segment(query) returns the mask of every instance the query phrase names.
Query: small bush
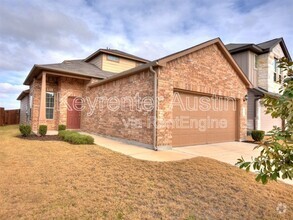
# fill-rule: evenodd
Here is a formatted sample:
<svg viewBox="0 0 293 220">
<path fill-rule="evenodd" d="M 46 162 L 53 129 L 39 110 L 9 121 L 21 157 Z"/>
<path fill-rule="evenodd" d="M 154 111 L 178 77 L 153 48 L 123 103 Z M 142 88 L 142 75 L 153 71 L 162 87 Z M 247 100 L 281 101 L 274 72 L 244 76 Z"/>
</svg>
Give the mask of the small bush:
<svg viewBox="0 0 293 220">
<path fill-rule="evenodd" d="M 41 136 L 45 136 L 47 132 L 47 125 L 40 125 L 39 128 L 38 132 Z"/>
<path fill-rule="evenodd" d="M 32 130 L 30 125 L 20 125 L 19 127 L 20 133 L 21 131 L 22 136 L 26 137 L 30 135 L 31 134 L 31 130 Z"/>
<path fill-rule="evenodd" d="M 252 132 L 251 130 L 251 135 L 253 139 L 254 140 L 259 142 L 262 141 L 265 135 L 265 132 L 261 130 L 253 130 Z"/>
<path fill-rule="evenodd" d="M 79 134 L 78 132 L 74 131 L 62 130 L 61 132 L 60 130 L 58 134 L 61 139 L 67 142 L 74 144 L 94 144 L 94 140 L 91 136 Z"/>
<path fill-rule="evenodd" d="M 66 125 L 60 124 L 62 125 L 58 125 L 58 131 L 61 131 L 66 130 Z"/>
</svg>

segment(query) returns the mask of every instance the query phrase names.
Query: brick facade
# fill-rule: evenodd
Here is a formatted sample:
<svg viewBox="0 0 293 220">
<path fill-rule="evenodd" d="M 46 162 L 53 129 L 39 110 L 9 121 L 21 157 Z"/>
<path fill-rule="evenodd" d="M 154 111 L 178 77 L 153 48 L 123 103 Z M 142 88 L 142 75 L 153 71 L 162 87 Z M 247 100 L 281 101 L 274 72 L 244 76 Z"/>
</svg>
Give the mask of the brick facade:
<svg viewBox="0 0 293 220">
<path fill-rule="evenodd" d="M 166 66 L 159 69 L 158 80 L 158 96 L 165 98 L 158 103 L 158 123 L 168 120 L 172 120 L 172 105 L 174 89 L 179 89 L 208 94 L 212 94 L 222 96 L 231 97 L 239 100 L 240 118 L 240 130 L 239 135 L 240 139 L 244 139 L 246 135 L 246 112 L 247 104 L 243 100 L 248 91 L 246 87 L 230 64 L 216 45 L 215 44 L 169 62 Z M 167 127 L 157 128 L 157 146 L 172 146 L 172 129 Z"/>
<path fill-rule="evenodd" d="M 153 117 L 153 111 L 149 110 L 145 111 L 141 110 L 141 106 L 137 107 L 137 104 L 142 104 L 145 97 L 153 98 L 153 89 L 154 81 L 153 74 L 147 71 L 145 71 L 140 73 L 127 77 L 99 86 L 91 88 L 87 88 L 85 95 L 85 97 L 89 98 L 91 103 L 94 103 L 95 98 L 100 98 L 100 100 L 108 100 L 108 107 L 106 101 L 100 101 L 92 115 L 87 115 L 90 111 L 88 104 L 82 114 L 82 120 L 81 124 L 82 130 L 89 132 L 136 141 L 146 144 L 151 145 L 153 144 L 153 128 L 151 125 Z M 121 104 L 119 109 L 115 110 L 115 102 L 120 102 Z M 133 100 L 132 105 L 129 100 Z"/>
<path fill-rule="evenodd" d="M 70 96 L 82 97 L 85 89 L 85 81 L 83 80 L 66 77 L 59 77 L 47 76 L 46 91 L 48 92 L 52 92 L 55 94 L 54 115 L 54 119 L 46 119 L 46 122 L 41 124 L 45 124 L 48 126 L 48 130 L 57 130 L 59 124 L 66 124 L 67 120 L 67 97 Z M 30 86 L 30 94 L 32 97 L 32 103 L 31 120 L 32 130 L 37 131 L 40 124 L 39 121 L 39 112 L 41 96 L 41 79 L 34 79 L 33 83 Z"/>
</svg>

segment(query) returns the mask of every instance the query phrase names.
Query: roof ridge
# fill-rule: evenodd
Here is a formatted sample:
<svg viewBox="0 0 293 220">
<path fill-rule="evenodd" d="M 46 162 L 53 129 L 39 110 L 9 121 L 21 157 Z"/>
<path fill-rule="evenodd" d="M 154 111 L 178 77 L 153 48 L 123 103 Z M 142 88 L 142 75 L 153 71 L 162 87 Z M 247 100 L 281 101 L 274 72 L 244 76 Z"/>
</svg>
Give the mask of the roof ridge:
<svg viewBox="0 0 293 220">
<path fill-rule="evenodd" d="M 276 38 L 269 40 L 259 43 L 255 44 L 257 45 L 266 43 L 277 40 L 282 40 L 282 37 L 278 38 Z"/>
</svg>

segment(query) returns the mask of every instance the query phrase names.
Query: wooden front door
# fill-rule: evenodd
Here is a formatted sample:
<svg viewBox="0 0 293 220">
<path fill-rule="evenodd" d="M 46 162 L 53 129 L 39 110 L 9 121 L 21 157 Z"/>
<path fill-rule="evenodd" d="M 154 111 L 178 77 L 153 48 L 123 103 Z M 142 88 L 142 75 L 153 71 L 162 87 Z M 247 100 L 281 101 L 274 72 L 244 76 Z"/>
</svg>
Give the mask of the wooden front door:
<svg viewBox="0 0 293 220">
<path fill-rule="evenodd" d="M 68 102 L 67 115 L 67 128 L 70 129 L 80 129 L 80 125 L 81 109 L 82 106 L 81 105 L 80 98 L 76 97 L 68 97 Z"/>
</svg>

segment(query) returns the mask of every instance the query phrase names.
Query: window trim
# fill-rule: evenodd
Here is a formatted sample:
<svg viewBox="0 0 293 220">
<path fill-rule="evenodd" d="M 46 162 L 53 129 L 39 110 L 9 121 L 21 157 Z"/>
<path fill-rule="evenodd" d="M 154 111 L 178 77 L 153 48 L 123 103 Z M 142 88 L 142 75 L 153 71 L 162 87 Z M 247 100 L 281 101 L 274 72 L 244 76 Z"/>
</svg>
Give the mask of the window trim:
<svg viewBox="0 0 293 220">
<path fill-rule="evenodd" d="M 274 58 L 274 82 L 278 84 L 281 84 L 282 80 L 282 73 L 280 67 L 279 69 L 277 62 L 278 64 L 278 60 L 275 56 Z"/>
<path fill-rule="evenodd" d="M 254 69 L 258 69 L 257 56 L 258 58 L 257 54 L 254 54 Z"/>
<path fill-rule="evenodd" d="M 45 104 L 46 116 L 46 120 L 54 120 L 55 106 L 55 93 L 53 92 L 46 92 L 46 98 L 45 102 L 46 106 Z M 52 94 L 53 96 L 53 107 L 47 107 L 47 94 Z M 53 118 L 48 118 L 47 115 L 47 109 L 52 109 L 53 110 L 52 117 Z"/>
</svg>

